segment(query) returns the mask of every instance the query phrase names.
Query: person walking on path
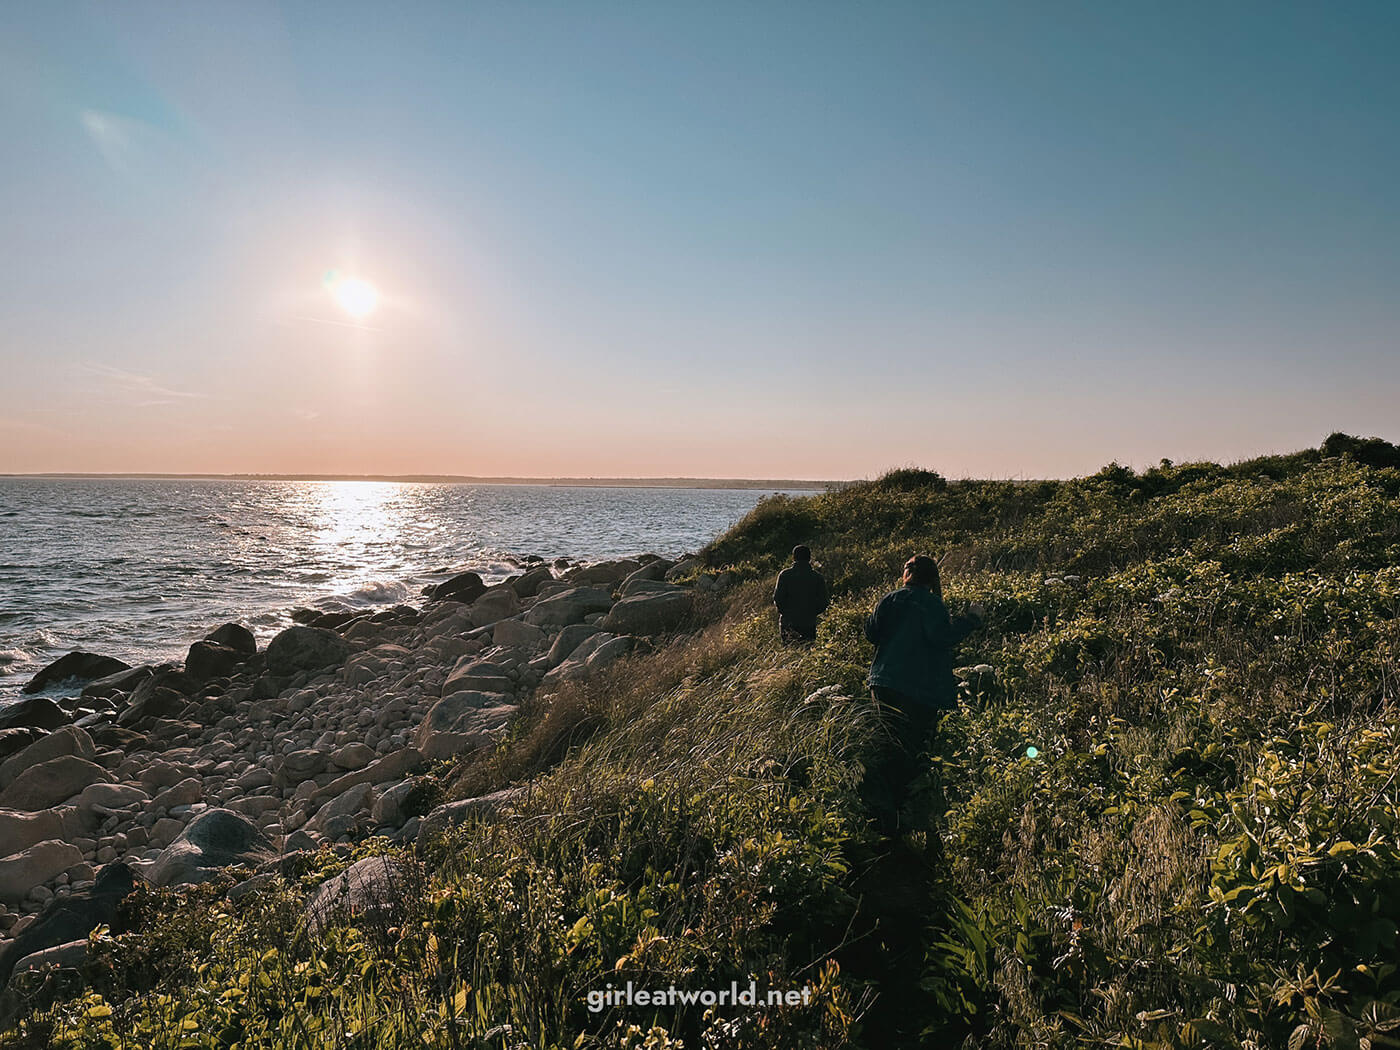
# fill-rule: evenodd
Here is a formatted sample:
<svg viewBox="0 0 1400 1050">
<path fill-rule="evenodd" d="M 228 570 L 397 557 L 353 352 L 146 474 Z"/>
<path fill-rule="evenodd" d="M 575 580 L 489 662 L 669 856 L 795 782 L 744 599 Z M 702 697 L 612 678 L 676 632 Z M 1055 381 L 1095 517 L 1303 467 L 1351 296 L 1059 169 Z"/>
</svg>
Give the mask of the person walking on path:
<svg viewBox="0 0 1400 1050">
<path fill-rule="evenodd" d="M 891 837 L 900 831 L 899 813 L 921 768 L 921 758 L 944 711 L 956 708 L 956 686 L 952 670 L 953 646 L 981 622 L 982 608 L 974 604 L 968 617 L 951 618 L 943 601 L 937 561 L 919 554 L 905 562 L 902 588 L 885 596 L 867 620 L 864 634 L 876 648 L 868 680 L 887 736 L 867 770 L 861 791 L 883 834 Z"/>
<path fill-rule="evenodd" d="M 817 619 L 830 603 L 825 579 L 811 567 L 811 549 L 805 545 L 798 545 L 792 550 L 793 564 L 779 573 L 773 599 L 779 613 L 779 630 L 782 641 L 788 644 L 816 641 Z"/>
</svg>

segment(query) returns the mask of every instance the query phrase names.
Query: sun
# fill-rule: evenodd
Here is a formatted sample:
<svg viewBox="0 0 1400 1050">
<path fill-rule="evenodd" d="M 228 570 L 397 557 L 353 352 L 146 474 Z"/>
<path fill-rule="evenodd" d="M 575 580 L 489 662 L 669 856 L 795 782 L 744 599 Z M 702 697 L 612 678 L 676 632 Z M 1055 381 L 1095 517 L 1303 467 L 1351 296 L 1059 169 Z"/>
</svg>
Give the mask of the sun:
<svg viewBox="0 0 1400 1050">
<path fill-rule="evenodd" d="M 334 271 L 327 278 L 324 284 L 340 308 L 356 320 L 363 320 L 372 314 L 378 306 L 379 293 L 373 284 L 363 278 L 342 276 Z"/>
</svg>

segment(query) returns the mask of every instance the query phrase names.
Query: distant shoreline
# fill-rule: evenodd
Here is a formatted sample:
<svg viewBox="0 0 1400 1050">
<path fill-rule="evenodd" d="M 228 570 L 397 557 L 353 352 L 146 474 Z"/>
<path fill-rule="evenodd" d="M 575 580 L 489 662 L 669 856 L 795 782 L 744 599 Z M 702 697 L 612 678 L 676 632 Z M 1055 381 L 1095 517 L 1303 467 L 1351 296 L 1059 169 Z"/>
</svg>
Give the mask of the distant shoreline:
<svg viewBox="0 0 1400 1050">
<path fill-rule="evenodd" d="M 349 481 L 415 483 L 627 488 L 672 488 L 821 491 L 846 484 L 840 481 L 822 481 L 791 479 L 739 479 L 670 477 L 664 478 L 574 478 L 486 477 L 449 475 L 268 474 L 138 473 L 0 473 L 0 479 L 97 480 L 208 480 L 231 481 Z"/>
</svg>

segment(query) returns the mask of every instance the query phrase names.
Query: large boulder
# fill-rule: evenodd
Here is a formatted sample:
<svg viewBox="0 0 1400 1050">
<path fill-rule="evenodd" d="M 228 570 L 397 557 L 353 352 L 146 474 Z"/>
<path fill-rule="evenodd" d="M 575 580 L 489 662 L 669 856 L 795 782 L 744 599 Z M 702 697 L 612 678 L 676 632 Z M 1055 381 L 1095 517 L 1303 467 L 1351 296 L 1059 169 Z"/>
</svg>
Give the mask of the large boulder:
<svg viewBox="0 0 1400 1050">
<path fill-rule="evenodd" d="M 631 559 L 623 559 L 598 563 L 575 569 L 567 574 L 567 579 L 576 585 L 601 584 L 611 585 L 616 583 L 642 567 L 639 561 Z"/>
<path fill-rule="evenodd" d="M 544 676 L 543 685 L 586 677 L 632 651 L 637 641 L 630 637 L 621 637 L 607 632 L 600 631 L 585 638 L 567 657 Z"/>
<path fill-rule="evenodd" d="M 70 723 L 71 719 L 52 699 L 45 697 L 32 697 L 0 709 L 0 730 L 23 728 L 53 730 Z"/>
<path fill-rule="evenodd" d="M 124 863 L 113 863 L 99 870 L 94 884 L 90 889 L 55 898 L 47 905 L 36 921 L 0 950 L 0 987 L 4 986 L 17 964 L 40 952 L 77 941 L 85 945 L 89 934 L 99 926 L 116 927 L 118 918 L 118 908 L 122 899 L 132 892 L 136 881 L 131 869 Z"/>
<path fill-rule="evenodd" d="M 205 810 L 193 819 L 155 861 L 151 870 L 152 882 L 159 887 L 207 881 L 217 875 L 218 869 L 233 865 L 254 866 L 276 855 L 271 843 L 255 825 L 240 815 L 226 809 Z"/>
<path fill-rule="evenodd" d="M 482 595 L 488 589 L 479 574 L 469 571 L 457 575 L 433 588 L 430 596 L 432 600 L 452 600 L 470 604 Z"/>
<path fill-rule="evenodd" d="M 519 619 L 505 619 L 496 623 L 492 631 L 492 641 L 495 645 L 519 649 L 533 653 L 539 650 L 543 647 L 547 637 L 543 629 Z"/>
<path fill-rule="evenodd" d="M 74 726 L 65 726 L 40 739 L 22 751 L 0 763 L 0 789 L 5 788 L 27 769 L 40 765 L 48 760 L 66 755 L 74 755 L 86 759 L 92 759 L 96 753 L 94 742 L 84 729 Z"/>
<path fill-rule="evenodd" d="M 308 826 L 308 830 L 317 830 L 332 840 L 355 834 L 372 809 L 375 797 L 373 785 L 369 783 L 361 783 L 352 786 L 334 799 L 324 803 Z"/>
<path fill-rule="evenodd" d="M 295 786 L 325 771 L 330 757 L 323 751 L 315 749 L 303 749 L 288 753 L 283 758 L 278 774 L 282 783 L 288 786 Z"/>
<path fill-rule="evenodd" d="M 189 696 L 200 685 L 177 664 L 166 664 L 154 668 L 151 675 L 140 682 L 132 692 L 127 704 L 116 720 L 119 726 L 129 728 L 164 717 L 173 717 L 181 713 L 187 705 Z"/>
<path fill-rule="evenodd" d="M 266 650 L 268 670 L 276 675 L 292 675 L 302 671 L 314 671 L 341 666 L 349 656 L 349 645 L 341 636 L 326 628 L 297 626 L 286 629 L 273 638 Z"/>
<path fill-rule="evenodd" d="M 231 676 L 249 657 L 231 647 L 207 640 L 201 640 L 192 644 L 185 661 L 185 671 L 194 680 L 202 683 L 214 678 Z"/>
<path fill-rule="evenodd" d="M 424 763 L 424 757 L 416 748 L 408 747 L 389 753 L 362 769 L 345 773 L 318 790 L 311 797 L 313 802 L 319 802 L 340 796 L 351 787 L 361 784 L 382 784 L 396 781 L 421 768 Z"/>
<path fill-rule="evenodd" d="M 604 612 L 612 608 L 613 602 L 610 591 L 592 587 L 573 587 L 538 601 L 525 615 L 526 622 L 539 626 L 565 626 L 582 622 L 587 615 L 596 612 Z"/>
<path fill-rule="evenodd" d="M 6 809 L 0 809 L 0 853 L 10 853 L 22 851 L 44 840 L 65 838 L 65 827 L 62 810 L 54 809 L 45 809 L 34 812 Z"/>
<path fill-rule="evenodd" d="M 23 750 L 46 734 L 43 730 L 26 727 L 0 730 L 0 761 Z"/>
<path fill-rule="evenodd" d="M 524 786 L 502 789 L 488 795 L 444 804 L 436 807 L 420 822 L 416 842 L 420 848 L 427 844 L 432 838 L 470 820 L 494 818 L 523 797 L 527 790 Z"/>
<path fill-rule="evenodd" d="M 386 927 L 396 921 L 402 911 L 407 888 L 414 882 L 411 869 L 395 859 L 387 856 L 370 856 L 357 862 L 338 875 L 323 882 L 308 899 L 304 912 L 307 928 L 314 934 L 319 934 L 328 926 L 353 920 L 356 924 Z"/>
<path fill-rule="evenodd" d="M 416 738 L 417 749 L 426 759 L 433 760 L 450 757 L 463 751 L 490 743 L 507 724 L 517 709 L 502 695 L 465 690 L 444 697 L 432 707 L 420 726 Z"/>
<path fill-rule="evenodd" d="M 611 608 L 600 624 L 605 630 L 620 634 L 653 635 L 675 630 L 687 619 L 693 607 L 693 596 L 682 588 L 668 593 L 640 593 L 624 598 Z"/>
<path fill-rule="evenodd" d="M 514 682 L 508 675 L 508 668 L 504 665 L 467 656 L 461 659 L 443 683 L 441 691 L 443 695 L 465 690 L 489 693 L 505 694 L 513 690 Z"/>
<path fill-rule="evenodd" d="M 142 665 L 111 674 L 91 682 L 82 689 L 80 695 L 85 698 L 111 697 L 117 693 L 129 693 L 154 672 L 150 665 Z"/>
<path fill-rule="evenodd" d="M 50 808 L 79 793 L 91 783 L 111 782 L 112 777 L 106 770 L 92 762 L 74 755 L 61 755 L 24 770 L 0 794 L 0 808 L 34 811 Z"/>
<path fill-rule="evenodd" d="M 554 579 L 552 571 L 548 565 L 542 565 L 528 571 L 513 581 L 512 585 L 516 592 L 521 598 L 534 597 L 538 592 L 541 585 Z"/>
<path fill-rule="evenodd" d="M 485 626 L 512 616 L 520 612 L 522 607 L 519 597 L 513 587 L 502 585 L 485 590 L 471 605 L 471 619 L 474 627 Z"/>
<path fill-rule="evenodd" d="M 13 906 L 21 903 L 36 886 L 43 885 L 70 868 L 82 863 L 84 859 L 82 852 L 76 846 L 54 839 L 39 842 L 16 854 L 0 859 L 0 902 Z"/>
<path fill-rule="evenodd" d="M 21 690 L 26 694 L 35 693 L 50 686 L 73 680 L 89 681 L 129 669 L 130 665 L 112 657 L 75 650 L 60 658 L 39 671 Z"/>
<path fill-rule="evenodd" d="M 554 640 L 547 657 L 551 667 L 556 666 L 568 659 L 583 642 L 591 636 L 602 633 L 601 628 L 591 624 L 574 624 L 564 628 Z"/>
<path fill-rule="evenodd" d="M 638 569 L 623 579 L 620 589 L 625 593 L 628 585 L 643 581 L 661 581 L 672 567 L 674 563 L 664 558 L 657 557 L 644 564 Z"/>
<path fill-rule="evenodd" d="M 227 647 L 247 658 L 256 654 L 257 648 L 255 637 L 250 630 L 237 623 L 226 623 L 207 635 L 205 640 Z"/>
</svg>

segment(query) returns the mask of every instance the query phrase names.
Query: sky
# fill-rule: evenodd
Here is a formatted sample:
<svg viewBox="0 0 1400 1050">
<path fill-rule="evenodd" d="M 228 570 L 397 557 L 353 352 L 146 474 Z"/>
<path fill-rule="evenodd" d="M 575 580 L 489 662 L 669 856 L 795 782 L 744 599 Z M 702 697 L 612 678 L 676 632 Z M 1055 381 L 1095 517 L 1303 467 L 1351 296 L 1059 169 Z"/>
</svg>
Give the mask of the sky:
<svg viewBox="0 0 1400 1050">
<path fill-rule="evenodd" d="M 1316 445 L 1333 430 L 1400 440 L 1400 65 L 1400 7 L 1392 3 L 771 3 L 236 3 L 5 4 L 0 21 L 0 471 L 290 473 L 858 478 L 913 464 L 956 477 L 1066 477 L 1121 463 L 1237 458 Z"/>
</svg>

